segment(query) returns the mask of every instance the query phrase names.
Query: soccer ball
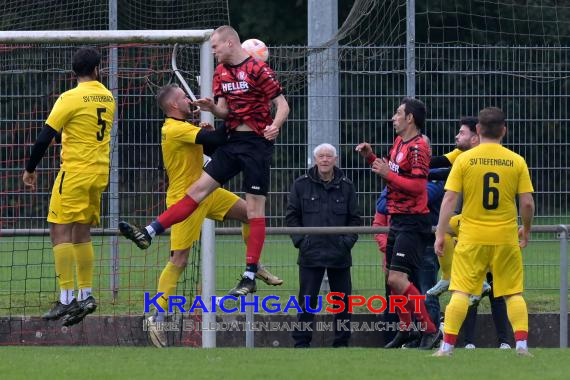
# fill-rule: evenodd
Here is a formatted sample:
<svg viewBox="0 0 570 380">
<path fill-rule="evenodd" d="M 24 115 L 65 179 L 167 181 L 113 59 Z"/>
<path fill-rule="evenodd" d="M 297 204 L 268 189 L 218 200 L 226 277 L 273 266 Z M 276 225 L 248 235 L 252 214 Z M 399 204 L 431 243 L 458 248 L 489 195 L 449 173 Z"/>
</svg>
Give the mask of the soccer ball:
<svg viewBox="0 0 570 380">
<path fill-rule="evenodd" d="M 269 52 L 267 47 L 263 41 L 256 39 L 248 39 L 242 43 L 242 47 L 249 55 L 258 60 L 263 62 L 267 61 L 269 56 Z"/>
</svg>

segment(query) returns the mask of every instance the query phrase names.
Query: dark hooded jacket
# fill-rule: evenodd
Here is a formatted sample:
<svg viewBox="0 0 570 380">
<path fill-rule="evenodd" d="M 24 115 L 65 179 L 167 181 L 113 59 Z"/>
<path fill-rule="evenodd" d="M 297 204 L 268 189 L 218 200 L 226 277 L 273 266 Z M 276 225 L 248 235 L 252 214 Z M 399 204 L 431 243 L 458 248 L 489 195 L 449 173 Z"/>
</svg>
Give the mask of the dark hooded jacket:
<svg viewBox="0 0 570 380">
<path fill-rule="evenodd" d="M 343 173 L 339 168 L 335 167 L 333 180 L 327 183 L 319 178 L 317 166 L 315 166 L 295 181 L 289 194 L 286 216 L 287 227 L 347 226 L 360 226 L 361 222 L 356 199 L 356 192 L 353 184 Z M 358 238 L 358 234 L 346 234 L 344 235 L 290 235 L 295 247 L 299 249 L 299 255 L 297 263 L 302 266 L 313 267 L 347 268 L 352 265 L 351 250 Z"/>
</svg>

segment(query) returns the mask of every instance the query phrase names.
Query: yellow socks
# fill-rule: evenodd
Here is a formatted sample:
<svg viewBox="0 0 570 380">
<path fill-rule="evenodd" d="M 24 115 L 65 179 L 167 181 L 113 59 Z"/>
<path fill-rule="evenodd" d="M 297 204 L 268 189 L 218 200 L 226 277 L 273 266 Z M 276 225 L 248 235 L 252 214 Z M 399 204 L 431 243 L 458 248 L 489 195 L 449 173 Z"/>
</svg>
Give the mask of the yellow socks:
<svg viewBox="0 0 570 380">
<path fill-rule="evenodd" d="M 465 294 L 454 292 L 451 298 L 449 303 L 446 308 L 445 315 L 444 331 L 446 335 L 448 334 L 457 335 L 466 317 L 469 305 L 468 296 Z"/>
<path fill-rule="evenodd" d="M 78 285 L 78 300 L 80 301 L 89 297 L 92 291 L 93 273 L 94 255 L 93 246 L 91 240 L 89 242 L 74 244 L 74 252 Z"/>
<path fill-rule="evenodd" d="M 521 295 L 513 295 L 515 296 L 505 297 L 508 317 L 513 329 L 515 338 L 517 342 L 517 348 L 522 345 L 525 350 L 526 348 L 526 342 L 528 338 L 528 313 L 526 303 L 524 299 Z"/>
<path fill-rule="evenodd" d="M 72 243 L 63 243 L 55 246 L 53 248 L 56 275 L 58 279 L 60 290 L 60 302 L 64 304 L 68 304 L 73 300 L 74 282 L 74 275 L 73 271 L 74 259 L 74 248 Z"/>
<path fill-rule="evenodd" d="M 180 275 L 184 272 L 185 268 L 176 266 L 170 260 L 163 270 L 160 277 L 158 286 L 157 293 L 163 292 L 164 294 L 158 299 L 157 303 L 163 308 L 165 312 L 168 312 L 168 296 L 174 295 Z"/>
</svg>

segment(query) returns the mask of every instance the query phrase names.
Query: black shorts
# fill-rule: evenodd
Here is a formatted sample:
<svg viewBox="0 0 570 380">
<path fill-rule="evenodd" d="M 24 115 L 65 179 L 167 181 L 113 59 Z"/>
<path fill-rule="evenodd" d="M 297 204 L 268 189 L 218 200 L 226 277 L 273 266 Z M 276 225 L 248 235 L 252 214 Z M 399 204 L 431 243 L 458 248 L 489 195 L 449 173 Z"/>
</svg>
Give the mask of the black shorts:
<svg viewBox="0 0 570 380">
<path fill-rule="evenodd" d="M 431 225 L 429 215 L 392 215 L 390 222 L 390 231 L 388 235 L 386 251 L 386 260 L 388 269 L 405 273 L 413 277 L 415 273 L 421 266 L 423 255 L 431 235 Z"/>
<path fill-rule="evenodd" d="M 243 192 L 258 195 L 267 195 L 269 188 L 270 168 L 274 147 L 274 143 L 253 132 L 232 131 L 227 143 L 217 148 L 212 157 L 211 161 L 207 163 L 203 170 L 222 185 L 241 172 L 243 172 Z"/>
</svg>

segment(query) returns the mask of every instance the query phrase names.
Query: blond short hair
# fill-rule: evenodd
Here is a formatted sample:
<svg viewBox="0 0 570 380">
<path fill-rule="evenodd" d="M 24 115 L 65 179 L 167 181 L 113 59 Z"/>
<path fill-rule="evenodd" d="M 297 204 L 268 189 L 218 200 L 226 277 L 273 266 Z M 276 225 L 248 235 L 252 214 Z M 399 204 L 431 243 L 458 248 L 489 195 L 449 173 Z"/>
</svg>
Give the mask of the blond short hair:
<svg viewBox="0 0 570 380">
<path fill-rule="evenodd" d="M 240 38 L 236 30 L 232 27 L 228 25 L 224 25 L 219 27 L 215 30 L 213 34 L 215 34 L 219 36 L 219 37 L 222 41 L 226 41 L 230 39 L 233 39 L 240 43 Z"/>
</svg>

